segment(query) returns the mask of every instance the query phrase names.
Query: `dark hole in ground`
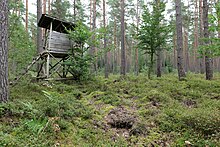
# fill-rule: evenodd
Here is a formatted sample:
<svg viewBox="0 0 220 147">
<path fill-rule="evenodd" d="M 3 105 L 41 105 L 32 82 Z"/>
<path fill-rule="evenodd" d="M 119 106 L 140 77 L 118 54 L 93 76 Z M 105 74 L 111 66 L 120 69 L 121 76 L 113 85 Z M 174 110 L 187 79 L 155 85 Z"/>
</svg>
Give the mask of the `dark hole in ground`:
<svg viewBox="0 0 220 147">
<path fill-rule="evenodd" d="M 183 103 L 186 107 L 193 108 L 197 106 L 197 102 L 193 100 L 189 99 L 190 100 L 184 100 Z"/>
<path fill-rule="evenodd" d="M 109 113 L 106 118 L 107 122 L 107 124 L 111 126 L 112 128 L 123 129 L 131 129 L 136 120 L 135 116 L 131 112 L 124 108 L 125 107 L 119 106 L 121 107 L 118 107 L 114 109 L 112 109 Z"/>
</svg>

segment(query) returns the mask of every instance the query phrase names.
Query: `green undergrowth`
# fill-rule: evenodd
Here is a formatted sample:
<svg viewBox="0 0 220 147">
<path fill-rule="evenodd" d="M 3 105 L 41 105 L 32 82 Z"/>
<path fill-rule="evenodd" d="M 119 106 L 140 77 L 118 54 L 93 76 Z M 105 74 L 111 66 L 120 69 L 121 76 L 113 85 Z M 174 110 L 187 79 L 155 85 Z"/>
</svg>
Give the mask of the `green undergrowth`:
<svg viewBox="0 0 220 147">
<path fill-rule="evenodd" d="M 78 146 L 184 146 L 186 141 L 190 142 L 193 146 L 220 146 L 220 80 L 219 75 L 216 75 L 216 79 L 212 81 L 203 80 L 204 76 L 200 75 L 189 74 L 184 81 L 179 81 L 175 75 L 170 74 L 159 78 L 153 77 L 151 81 L 144 75 L 135 76 L 131 75 L 123 77 L 117 76 L 110 76 L 108 80 L 101 77 L 96 77 L 95 79 L 81 83 L 72 81 L 58 82 L 48 82 L 28 83 L 24 81 L 11 88 L 10 93 L 10 102 L 0 104 L 0 146 Z M 112 110 L 122 107 L 134 114 L 135 121 L 132 128 L 127 129 L 113 128 L 107 124 L 107 116 Z"/>
</svg>

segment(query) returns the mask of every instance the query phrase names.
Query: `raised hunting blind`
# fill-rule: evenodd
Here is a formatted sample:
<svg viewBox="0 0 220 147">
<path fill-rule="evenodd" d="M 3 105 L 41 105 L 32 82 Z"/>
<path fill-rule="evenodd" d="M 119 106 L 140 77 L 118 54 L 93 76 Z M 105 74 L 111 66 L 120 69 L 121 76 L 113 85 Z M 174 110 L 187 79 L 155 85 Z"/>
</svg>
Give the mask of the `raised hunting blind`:
<svg viewBox="0 0 220 147">
<path fill-rule="evenodd" d="M 68 73 L 72 74 L 71 73 L 70 66 L 68 66 L 64 64 L 66 60 L 70 57 L 69 54 L 71 50 L 76 44 L 68 38 L 68 31 L 73 31 L 76 26 L 75 24 L 61 20 L 43 13 L 38 23 L 38 27 L 39 27 L 43 28 L 44 32 L 43 39 L 43 44 L 41 45 L 42 51 L 37 57 L 33 59 L 33 60 L 27 67 L 24 72 L 20 74 L 21 75 L 14 80 L 16 81 L 11 82 L 11 84 L 15 83 L 19 80 L 20 80 L 22 76 L 26 75 L 31 68 L 34 64 L 38 63 L 37 79 L 46 79 L 50 78 L 55 77 L 55 78 L 60 77 L 61 79 L 66 78 Z"/>
<path fill-rule="evenodd" d="M 39 69 L 37 76 L 38 77 L 40 78 L 40 74 L 44 73 L 43 74 L 43 77 L 49 78 L 54 74 L 58 74 L 61 78 L 65 78 L 69 72 L 68 67 L 65 67 L 64 61 L 68 59 L 71 49 L 74 45 L 74 44 L 68 37 L 68 31 L 73 30 L 74 30 L 75 26 L 75 24 L 57 19 L 57 18 L 44 14 L 43 14 L 38 23 L 38 27 L 40 27 L 44 29 L 43 45 L 43 52 L 40 53 L 42 62 Z"/>
</svg>

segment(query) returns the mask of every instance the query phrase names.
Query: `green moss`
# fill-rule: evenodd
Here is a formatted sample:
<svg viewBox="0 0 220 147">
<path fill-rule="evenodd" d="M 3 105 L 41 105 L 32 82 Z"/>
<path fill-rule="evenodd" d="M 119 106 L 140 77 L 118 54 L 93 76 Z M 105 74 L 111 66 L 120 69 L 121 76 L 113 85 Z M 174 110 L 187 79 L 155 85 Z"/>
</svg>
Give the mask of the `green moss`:
<svg viewBox="0 0 220 147">
<path fill-rule="evenodd" d="M 102 77 L 98 77 L 92 80 L 79 83 L 73 81 L 61 82 L 54 82 L 48 83 L 45 87 L 45 82 L 33 83 L 22 82 L 11 89 L 10 96 L 10 102 L 6 104 L 1 102 L 0 107 L 0 146 L 54 146 L 57 142 L 64 146 L 132 146 L 153 144 L 156 146 L 160 146 L 159 142 L 165 142 L 172 146 L 185 146 L 185 141 L 189 141 L 196 146 L 219 146 L 220 130 L 219 118 L 220 110 L 219 90 L 220 86 L 220 75 L 215 75 L 217 80 L 207 81 L 203 79 L 203 75 L 188 74 L 185 81 L 179 81 L 176 75 L 173 74 L 165 75 L 161 78 L 154 77 L 151 81 L 143 74 L 138 77 L 131 75 L 123 77 L 116 75 L 110 76 L 108 80 Z M 134 111 L 138 119 L 134 127 L 142 128 L 146 134 L 131 136 L 126 138 L 121 135 L 116 135 L 115 129 L 106 126 L 106 117 L 112 109 L 119 106 L 123 106 Z M 53 126 L 58 125 L 60 130 L 55 132 Z M 193 101 L 193 107 L 184 101 Z M 138 127 L 138 124 L 144 124 L 144 127 Z"/>
</svg>

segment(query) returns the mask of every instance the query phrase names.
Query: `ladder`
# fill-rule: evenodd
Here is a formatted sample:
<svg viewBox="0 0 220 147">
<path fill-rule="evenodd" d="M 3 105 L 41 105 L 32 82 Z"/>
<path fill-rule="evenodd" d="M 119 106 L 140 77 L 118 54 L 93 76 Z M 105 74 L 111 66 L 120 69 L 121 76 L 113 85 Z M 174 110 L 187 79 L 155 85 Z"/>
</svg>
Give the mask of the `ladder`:
<svg viewBox="0 0 220 147">
<path fill-rule="evenodd" d="M 15 80 L 11 82 L 10 81 L 10 85 L 16 85 L 21 78 L 27 74 L 30 69 L 35 63 L 41 59 L 43 55 L 41 54 L 39 55 L 33 59 L 33 60 L 25 69 L 23 73 L 19 74 L 19 76 L 15 78 Z"/>
</svg>

